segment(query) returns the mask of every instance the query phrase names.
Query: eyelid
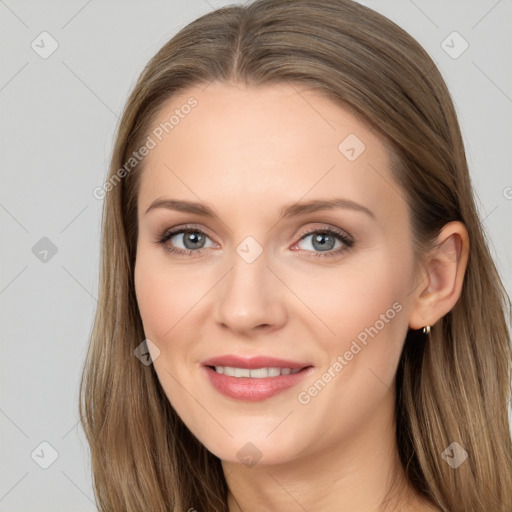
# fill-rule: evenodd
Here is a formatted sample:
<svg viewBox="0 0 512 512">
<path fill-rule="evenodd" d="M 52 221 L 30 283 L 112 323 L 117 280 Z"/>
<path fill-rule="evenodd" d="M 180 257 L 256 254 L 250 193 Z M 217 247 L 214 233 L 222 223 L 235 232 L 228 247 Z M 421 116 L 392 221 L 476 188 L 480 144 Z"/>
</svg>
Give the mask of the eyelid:
<svg viewBox="0 0 512 512">
<path fill-rule="evenodd" d="M 299 250 L 306 253 L 306 257 L 315 258 L 323 258 L 340 257 L 342 254 L 351 249 L 355 242 L 352 236 L 344 230 L 333 226 L 325 227 L 316 227 L 307 229 L 305 232 L 301 233 L 297 242 L 293 244 L 292 249 L 296 251 Z M 320 233 L 335 237 L 341 242 L 341 247 L 339 247 L 335 250 L 317 251 L 294 249 L 301 242 L 309 236 Z"/>
<path fill-rule="evenodd" d="M 218 245 L 206 231 L 202 228 L 197 225 L 193 224 L 186 224 L 184 225 L 180 225 L 164 230 L 162 234 L 157 237 L 155 243 L 162 245 L 167 251 L 171 252 L 187 254 L 194 253 L 198 254 L 203 252 L 204 248 L 195 250 L 187 249 L 171 248 L 166 245 L 169 240 L 175 236 L 189 232 L 199 233 L 210 239 L 213 243 Z"/>
<path fill-rule="evenodd" d="M 307 253 L 309 257 L 324 257 L 337 256 L 351 248 L 354 243 L 353 237 L 345 231 L 332 225 L 325 224 L 319 228 L 319 226 L 308 228 L 300 233 L 297 241 L 291 246 L 294 247 L 306 237 L 318 233 L 325 233 L 333 235 L 339 239 L 344 246 L 334 251 L 314 251 L 300 250 Z M 167 247 L 166 244 L 172 237 L 189 232 L 194 232 L 199 233 L 207 237 L 214 243 L 217 244 L 208 233 L 201 227 L 195 224 L 186 224 L 170 228 L 164 231 L 155 242 L 163 246 L 168 252 L 177 254 L 181 256 L 201 255 L 207 248 L 202 248 L 194 250 L 190 249 L 183 249 L 172 247 Z"/>
<path fill-rule="evenodd" d="M 298 235 L 297 235 L 301 241 L 305 236 L 316 233 L 320 233 L 324 232 L 331 233 L 335 234 L 352 242 L 353 242 L 353 237 L 346 231 L 331 225 L 324 224 L 323 226 L 319 227 L 308 228 L 302 232 Z"/>
<path fill-rule="evenodd" d="M 185 225 L 180 225 L 170 228 L 164 230 L 161 235 L 158 236 L 158 241 L 169 238 L 175 235 L 180 234 L 184 232 L 197 232 L 202 234 L 206 236 L 211 239 L 213 238 L 207 233 L 207 231 L 198 225 L 194 224 L 183 224 Z"/>
</svg>

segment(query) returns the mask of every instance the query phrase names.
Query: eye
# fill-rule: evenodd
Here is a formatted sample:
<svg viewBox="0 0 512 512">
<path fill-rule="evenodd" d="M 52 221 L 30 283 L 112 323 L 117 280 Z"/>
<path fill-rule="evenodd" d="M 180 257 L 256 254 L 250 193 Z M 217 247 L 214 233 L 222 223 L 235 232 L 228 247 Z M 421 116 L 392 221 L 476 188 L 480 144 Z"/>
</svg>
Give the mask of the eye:
<svg viewBox="0 0 512 512">
<path fill-rule="evenodd" d="M 347 234 L 341 230 L 330 228 L 312 230 L 302 235 L 300 240 L 290 249 L 296 251 L 296 247 L 308 253 L 310 257 L 325 257 L 336 256 L 352 247 L 354 240 Z M 194 256 L 202 254 L 202 250 L 211 247 L 216 246 L 205 232 L 193 226 L 182 226 L 164 232 L 157 240 L 156 242 L 163 246 L 166 251 L 181 256 Z"/>
<path fill-rule="evenodd" d="M 165 250 L 171 253 L 182 255 L 194 255 L 202 253 L 202 249 L 215 246 L 214 245 L 206 234 L 199 229 L 192 226 L 185 226 L 176 229 L 168 230 L 161 235 L 157 241 L 157 243 L 161 244 Z M 208 241 L 210 241 L 210 245 L 208 245 Z"/>
<path fill-rule="evenodd" d="M 292 250 L 296 250 L 293 247 L 298 247 L 304 251 L 316 253 L 308 255 L 314 257 L 325 257 L 336 256 L 350 248 L 354 243 L 353 239 L 343 231 L 331 228 L 327 228 L 325 229 L 319 229 L 309 232 L 302 236 L 298 243 L 293 246 Z M 299 246 L 303 243 L 302 247 Z"/>
</svg>

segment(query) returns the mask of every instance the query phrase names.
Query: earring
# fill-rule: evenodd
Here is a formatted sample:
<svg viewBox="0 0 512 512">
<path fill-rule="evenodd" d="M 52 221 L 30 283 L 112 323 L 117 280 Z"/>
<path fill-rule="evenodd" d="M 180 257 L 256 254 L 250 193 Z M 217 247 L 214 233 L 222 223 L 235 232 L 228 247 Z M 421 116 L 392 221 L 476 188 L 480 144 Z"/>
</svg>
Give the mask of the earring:
<svg viewBox="0 0 512 512">
<path fill-rule="evenodd" d="M 428 325 L 422 328 L 424 329 L 422 331 L 424 335 L 429 335 L 430 333 L 430 325 Z"/>
</svg>

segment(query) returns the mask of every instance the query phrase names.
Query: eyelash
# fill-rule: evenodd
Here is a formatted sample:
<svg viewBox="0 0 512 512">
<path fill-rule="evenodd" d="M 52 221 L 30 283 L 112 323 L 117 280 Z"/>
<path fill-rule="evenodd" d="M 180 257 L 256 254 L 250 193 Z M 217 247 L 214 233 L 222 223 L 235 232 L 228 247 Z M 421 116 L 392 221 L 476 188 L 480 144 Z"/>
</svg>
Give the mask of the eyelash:
<svg viewBox="0 0 512 512">
<path fill-rule="evenodd" d="M 172 237 L 178 234 L 197 233 L 209 238 L 205 232 L 193 226 L 183 226 L 178 228 L 166 231 L 160 236 L 156 242 L 164 247 L 164 249 L 170 253 L 182 256 L 201 255 L 204 249 L 193 250 L 187 249 L 185 250 L 176 248 L 166 244 Z M 304 251 L 310 253 L 308 257 L 318 258 L 319 257 L 331 257 L 339 255 L 353 246 L 354 240 L 347 236 L 343 231 L 332 228 L 327 228 L 323 229 L 314 229 L 301 234 L 299 242 L 308 236 L 315 234 L 325 234 L 333 236 L 343 243 L 345 247 L 339 248 L 338 250 L 330 252 L 322 252 Z"/>
</svg>

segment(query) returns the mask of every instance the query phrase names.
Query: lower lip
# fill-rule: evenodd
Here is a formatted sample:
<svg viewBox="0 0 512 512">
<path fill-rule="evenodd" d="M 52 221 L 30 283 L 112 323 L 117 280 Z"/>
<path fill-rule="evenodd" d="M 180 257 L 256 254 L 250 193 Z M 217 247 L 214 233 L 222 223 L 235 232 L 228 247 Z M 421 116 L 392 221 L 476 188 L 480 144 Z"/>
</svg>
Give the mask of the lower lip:
<svg viewBox="0 0 512 512">
<path fill-rule="evenodd" d="M 307 367 L 294 374 L 282 375 L 274 377 L 261 378 L 239 377 L 233 377 L 218 373 L 213 369 L 207 366 L 203 366 L 208 378 L 213 387 L 222 394 L 230 398 L 251 402 L 260 401 L 274 396 L 296 385 L 307 376 L 311 374 L 313 367 Z"/>
</svg>

